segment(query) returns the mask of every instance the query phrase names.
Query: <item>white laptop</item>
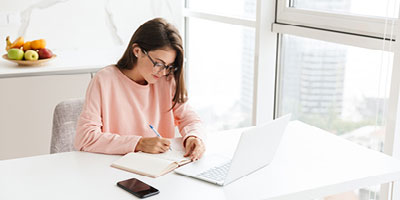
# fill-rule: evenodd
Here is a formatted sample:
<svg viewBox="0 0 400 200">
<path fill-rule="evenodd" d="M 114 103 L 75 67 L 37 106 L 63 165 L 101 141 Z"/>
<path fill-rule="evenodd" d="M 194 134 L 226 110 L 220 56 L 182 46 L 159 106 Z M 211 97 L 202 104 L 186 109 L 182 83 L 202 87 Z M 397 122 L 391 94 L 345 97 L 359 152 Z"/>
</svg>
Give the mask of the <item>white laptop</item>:
<svg viewBox="0 0 400 200">
<path fill-rule="evenodd" d="M 183 175 L 192 177 L 220 185 L 226 185 L 236 180 L 268 165 L 272 160 L 279 145 L 286 127 L 290 119 L 291 114 L 289 114 L 264 124 L 253 127 L 242 132 L 241 136 L 232 159 L 216 154 L 207 155 L 198 161 L 181 167 L 175 170 L 176 173 Z"/>
</svg>

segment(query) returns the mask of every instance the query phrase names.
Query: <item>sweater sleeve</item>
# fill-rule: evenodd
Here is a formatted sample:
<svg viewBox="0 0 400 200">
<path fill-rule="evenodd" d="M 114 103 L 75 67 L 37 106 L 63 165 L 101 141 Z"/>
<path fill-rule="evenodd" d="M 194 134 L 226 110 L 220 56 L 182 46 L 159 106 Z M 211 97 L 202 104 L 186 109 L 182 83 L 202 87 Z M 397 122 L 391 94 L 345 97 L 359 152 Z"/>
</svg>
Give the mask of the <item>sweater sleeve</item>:
<svg viewBox="0 0 400 200">
<path fill-rule="evenodd" d="M 142 136 L 128 135 L 120 135 L 116 133 L 102 132 L 102 94 L 101 85 L 99 80 L 96 75 L 91 81 L 86 92 L 86 97 L 84 105 L 82 111 L 78 120 L 74 145 L 77 150 L 84 151 L 109 154 L 125 154 L 134 151 L 137 144 L 141 137 Z"/>
<path fill-rule="evenodd" d="M 179 131 L 183 138 L 184 142 L 186 138 L 190 136 L 194 136 L 200 138 L 204 143 L 206 138 L 206 137 L 202 124 L 201 120 L 197 114 L 191 106 L 186 102 L 184 103 L 177 103 L 173 109 L 175 121 L 175 124 L 177 124 Z"/>
<path fill-rule="evenodd" d="M 192 136 L 194 136 L 200 138 L 205 144 L 206 136 L 205 131 L 202 125 L 202 122 L 200 118 L 194 110 L 188 103 L 187 101 L 183 103 L 177 103 L 173 109 L 174 119 L 175 123 L 178 127 L 179 131 L 183 138 L 182 142 L 183 141 L 185 141 L 187 137 Z M 176 86 L 175 78 L 174 80 L 173 78 L 170 87 L 171 95 L 171 99 L 174 95 L 176 90 L 175 86 Z"/>
</svg>

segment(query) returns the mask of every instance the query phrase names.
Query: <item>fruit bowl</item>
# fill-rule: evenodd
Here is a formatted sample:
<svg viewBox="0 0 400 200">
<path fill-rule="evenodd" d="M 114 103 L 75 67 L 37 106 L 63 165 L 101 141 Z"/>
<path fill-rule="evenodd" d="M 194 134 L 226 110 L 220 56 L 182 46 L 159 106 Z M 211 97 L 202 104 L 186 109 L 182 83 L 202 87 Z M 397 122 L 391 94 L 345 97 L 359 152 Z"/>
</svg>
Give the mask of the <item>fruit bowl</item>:
<svg viewBox="0 0 400 200">
<path fill-rule="evenodd" d="M 36 66 L 41 65 L 56 58 L 56 56 L 54 53 L 53 56 L 51 58 L 35 60 L 34 61 L 26 60 L 15 60 L 9 59 L 7 54 L 4 54 L 2 57 L 6 60 L 10 61 L 11 62 L 17 63 L 20 66 Z"/>
</svg>

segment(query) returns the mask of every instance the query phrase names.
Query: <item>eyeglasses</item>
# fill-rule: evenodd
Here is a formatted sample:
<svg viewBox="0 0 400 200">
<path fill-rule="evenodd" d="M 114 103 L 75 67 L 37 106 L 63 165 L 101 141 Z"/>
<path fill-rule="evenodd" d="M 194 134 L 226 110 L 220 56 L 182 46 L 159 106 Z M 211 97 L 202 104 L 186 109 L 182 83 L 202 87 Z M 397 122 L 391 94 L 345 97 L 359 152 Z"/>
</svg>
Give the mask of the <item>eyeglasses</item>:
<svg viewBox="0 0 400 200">
<path fill-rule="evenodd" d="M 170 75 L 175 74 L 173 73 L 179 69 L 177 67 L 172 65 L 168 66 L 167 66 L 163 63 L 154 61 L 150 56 L 146 50 L 142 49 L 143 53 L 146 54 L 149 59 L 153 64 L 153 73 L 158 74 L 158 73 L 163 71 L 164 69 L 166 75 Z"/>
</svg>

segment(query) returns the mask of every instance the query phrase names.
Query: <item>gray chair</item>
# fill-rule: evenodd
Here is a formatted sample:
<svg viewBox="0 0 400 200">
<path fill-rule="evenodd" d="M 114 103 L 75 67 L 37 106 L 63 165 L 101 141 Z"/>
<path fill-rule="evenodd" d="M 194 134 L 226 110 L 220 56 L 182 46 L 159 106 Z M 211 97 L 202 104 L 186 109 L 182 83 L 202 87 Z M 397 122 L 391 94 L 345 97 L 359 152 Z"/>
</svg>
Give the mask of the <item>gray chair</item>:
<svg viewBox="0 0 400 200">
<path fill-rule="evenodd" d="M 53 122 L 51 142 L 50 153 L 66 152 L 75 150 L 73 146 L 76 129 L 77 121 L 82 109 L 84 103 L 84 99 L 69 99 L 58 104 L 55 108 L 53 118 Z"/>
</svg>

